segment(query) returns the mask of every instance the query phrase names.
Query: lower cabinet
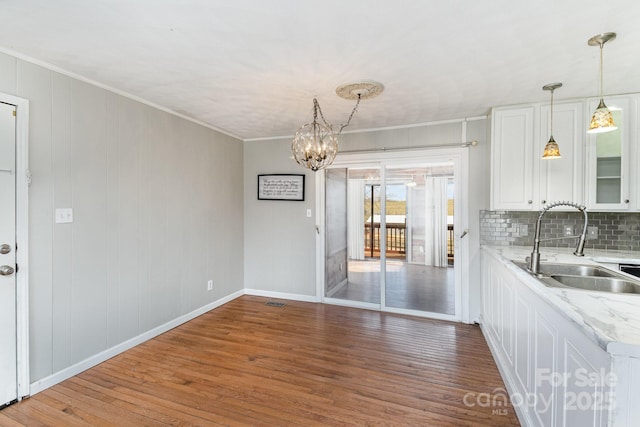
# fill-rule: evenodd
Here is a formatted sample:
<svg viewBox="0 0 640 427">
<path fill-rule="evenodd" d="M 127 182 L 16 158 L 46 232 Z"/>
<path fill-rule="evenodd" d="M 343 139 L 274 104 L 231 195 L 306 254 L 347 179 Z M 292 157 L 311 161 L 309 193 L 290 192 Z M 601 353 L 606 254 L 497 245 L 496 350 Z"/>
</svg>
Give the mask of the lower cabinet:
<svg viewBox="0 0 640 427">
<path fill-rule="evenodd" d="M 614 416 L 619 407 L 612 411 L 617 376 L 612 371 L 613 366 L 611 356 L 587 336 L 573 323 L 560 314 L 557 309 L 537 295 L 498 259 L 483 249 L 482 254 L 482 303 L 481 326 L 508 390 L 513 405 L 523 425 L 536 426 L 609 426 L 638 425 L 628 423 L 629 417 Z M 627 366 L 617 372 L 630 372 Z"/>
</svg>

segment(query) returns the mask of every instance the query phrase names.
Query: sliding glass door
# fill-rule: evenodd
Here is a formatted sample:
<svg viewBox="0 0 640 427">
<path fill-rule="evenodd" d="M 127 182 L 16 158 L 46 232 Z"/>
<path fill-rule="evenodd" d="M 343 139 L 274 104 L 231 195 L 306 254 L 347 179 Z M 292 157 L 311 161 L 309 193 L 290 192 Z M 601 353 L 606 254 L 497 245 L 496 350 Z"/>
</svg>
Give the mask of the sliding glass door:
<svg viewBox="0 0 640 427">
<path fill-rule="evenodd" d="M 381 201 L 379 168 L 332 168 L 325 172 L 325 276 L 324 296 L 333 299 L 380 306 L 381 288 L 379 240 L 379 222 Z"/>
<path fill-rule="evenodd" d="M 427 163 L 410 167 L 395 167 L 391 166 L 386 169 L 386 222 L 385 226 L 387 246 L 385 268 L 385 306 L 399 309 L 414 310 L 450 315 L 455 315 L 455 282 L 453 246 L 453 217 L 454 213 L 453 172 L 453 164 L 439 164 L 431 165 Z"/>
<path fill-rule="evenodd" d="M 434 317 L 455 318 L 458 286 L 456 279 L 455 228 L 455 165 L 453 161 L 430 161 L 426 159 L 416 163 L 409 164 L 384 161 L 377 167 L 353 165 L 328 169 L 325 173 L 325 227 L 324 298 L 330 302 L 410 313 L 423 313 Z"/>
</svg>

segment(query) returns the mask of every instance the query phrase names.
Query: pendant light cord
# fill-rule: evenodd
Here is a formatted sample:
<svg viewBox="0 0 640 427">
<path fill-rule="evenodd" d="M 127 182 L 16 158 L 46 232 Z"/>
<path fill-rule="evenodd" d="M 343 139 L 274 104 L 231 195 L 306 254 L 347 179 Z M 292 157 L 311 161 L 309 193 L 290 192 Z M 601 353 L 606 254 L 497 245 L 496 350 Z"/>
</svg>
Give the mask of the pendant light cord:
<svg viewBox="0 0 640 427">
<path fill-rule="evenodd" d="M 602 41 L 600 44 L 600 94 L 601 100 L 603 97 L 603 48 L 604 44 Z"/>
<path fill-rule="evenodd" d="M 553 103 L 554 97 L 554 90 L 551 90 L 551 95 L 550 114 L 550 134 L 552 140 L 553 138 L 553 107 L 554 101 Z"/>
</svg>

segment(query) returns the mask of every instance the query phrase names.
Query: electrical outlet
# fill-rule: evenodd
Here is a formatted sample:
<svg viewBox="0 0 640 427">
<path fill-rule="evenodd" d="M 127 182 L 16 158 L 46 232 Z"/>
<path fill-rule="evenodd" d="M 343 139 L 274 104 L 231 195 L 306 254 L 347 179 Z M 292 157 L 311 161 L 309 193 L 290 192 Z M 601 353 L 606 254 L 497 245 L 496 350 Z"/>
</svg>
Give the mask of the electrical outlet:
<svg viewBox="0 0 640 427">
<path fill-rule="evenodd" d="M 564 236 L 573 236 L 574 234 L 574 229 L 573 225 L 565 225 L 564 228 Z"/>
<path fill-rule="evenodd" d="M 594 226 L 588 226 L 587 229 L 587 240 L 596 240 L 598 237 L 598 227 Z"/>
<path fill-rule="evenodd" d="M 209 291 L 213 290 L 213 280 L 208 280 L 207 285 L 207 291 Z"/>
<path fill-rule="evenodd" d="M 73 209 L 71 208 L 56 208 L 55 211 L 55 223 L 72 223 L 73 221 Z"/>
</svg>

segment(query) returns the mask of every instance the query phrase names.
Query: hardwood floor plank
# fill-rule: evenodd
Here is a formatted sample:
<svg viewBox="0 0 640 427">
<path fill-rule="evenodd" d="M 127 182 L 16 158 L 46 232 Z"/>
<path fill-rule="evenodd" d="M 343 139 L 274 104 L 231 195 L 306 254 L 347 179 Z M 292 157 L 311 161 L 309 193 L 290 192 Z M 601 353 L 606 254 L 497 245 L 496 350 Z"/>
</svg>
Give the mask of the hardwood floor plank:
<svg viewBox="0 0 640 427">
<path fill-rule="evenodd" d="M 265 306 L 266 298 L 243 296 L 30 398 L 0 411 L 0 425 L 150 425 L 313 426 L 345 425 L 432 426 L 519 426 L 513 407 L 493 408 L 465 403 L 465 396 L 473 398 L 481 393 L 493 394 L 504 386 L 479 328 L 475 326 L 337 306 L 290 301 L 283 307 Z"/>
</svg>

